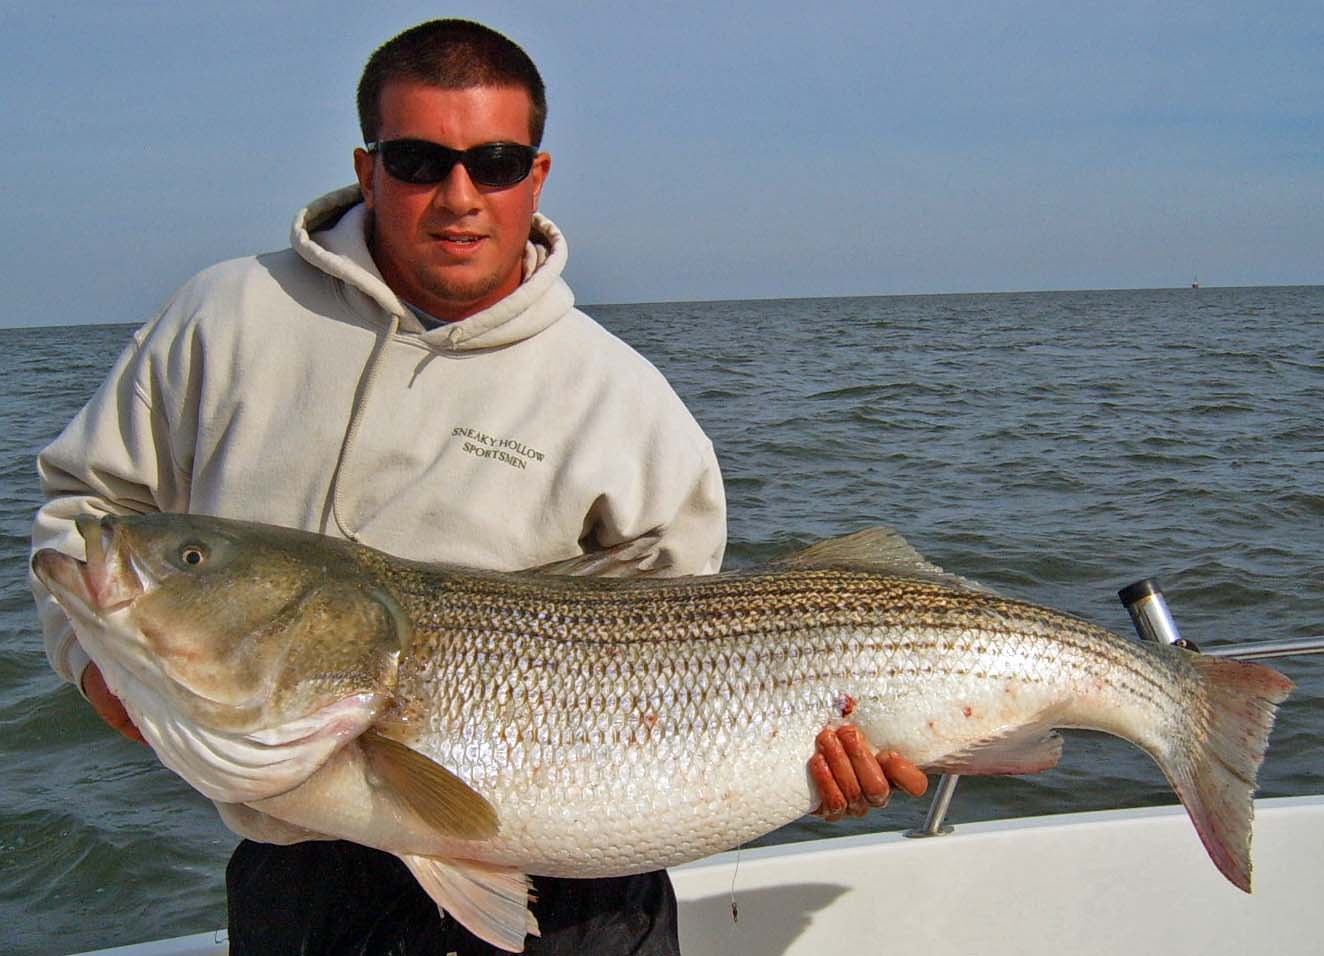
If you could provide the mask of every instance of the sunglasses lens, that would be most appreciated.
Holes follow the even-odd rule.
[[[386,169],[391,176],[403,182],[420,185],[437,183],[446,177],[461,154],[435,144],[422,141],[399,140],[380,144],[379,151]]]
[[[497,187],[506,187],[520,182],[530,174],[535,152],[531,148],[513,144],[497,143],[471,149],[465,156],[465,166],[474,181],[482,185]]]
[[[463,153],[438,144],[420,140],[394,140],[380,143],[376,147],[389,175],[403,182],[419,185],[435,184],[446,178],[457,161],[462,161],[472,180],[479,185],[494,187],[507,187],[520,182],[529,175],[536,152],[534,148],[512,143],[496,143],[475,147]]]

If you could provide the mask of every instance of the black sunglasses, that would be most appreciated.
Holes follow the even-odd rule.
[[[392,177],[403,182],[418,185],[433,185],[447,178],[457,162],[464,166],[473,182],[482,186],[501,188],[512,186],[524,180],[530,173],[538,150],[534,147],[506,142],[483,144],[461,151],[428,141],[413,139],[397,139],[368,143],[365,148],[367,152],[380,154],[386,170]]]

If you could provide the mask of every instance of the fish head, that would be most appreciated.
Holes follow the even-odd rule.
[[[345,742],[363,731],[389,702],[399,657],[410,637],[410,622],[389,592],[355,558],[356,546],[305,532],[197,515],[152,514],[128,517],[80,518],[75,523],[84,543],[85,561],[48,548],[33,556],[33,570],[71,620],[79,640],[163,762],[212,799],[243,803],[296,785]]]

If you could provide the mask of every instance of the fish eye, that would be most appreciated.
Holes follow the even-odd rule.
[[[206,561],[208,554],[206,547],[200,543],[190,542],[181,546],[179,550],[179,560],[185,567],[199,567]]]

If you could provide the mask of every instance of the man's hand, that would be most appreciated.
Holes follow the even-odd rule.
[[[885,806],[889,801],[892,788],[897,787],[912,796],[920,796],[926,791],[928,780],[922,771],[893,751],[876,752],[856,726],[848,725],[823,730],[816,739],[817,752],[809,763],[810,774],[819,791],[821,803],[814,813],[829,821],[839,820],[847,811],[853,816],[862,816],[871,808]]]
[[[122,703],[108,688],[101,672],[95,663],[89,663],[82,675],[81,684],[84,695],[97,713],[106,723],[126,737],[139,743],[146,745],[146,741],[129,716]]]

